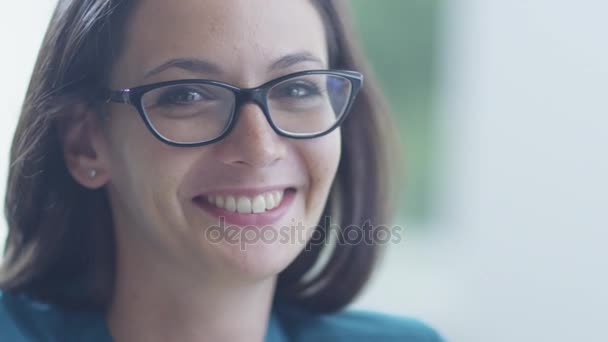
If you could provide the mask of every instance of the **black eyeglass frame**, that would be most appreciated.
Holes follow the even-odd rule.
[[[252,102],[259,106],[271,127],[278,135],[296,139],[310,139],[326,135],[341,125],[349,113],[353,103],[362,86],[364,76],[359,72],[348,70],[320,70],[309,70],[288,74],[269,81],[257,87],[251,88],[242,88],[223,82],[205,79],[185,79],[168,81],[117,90],[107,90],[105,96],[105,102],[129,104],[135,107],[149,130],[159,140],[169,145],[181,147],[192,147],[210,144],[222,140],[230,133],[238,120],[240,109],[244,104]],[[220,87],[233,91],[235,98],[235,103],[228,122],[224,130],[214,139],[190,143],[183,143],[169,139],[161,135],[152,124],[144,110],[142,99],[147,92],[163,87],[180,84],[206,84]],[[348,79],[351,84],[351,93],[344,111],[332,126],[324,131],[310,134],[302,133],[293,133],[285,131],[275,125],[269,113],[267,98],[269,90],[277,84],[292,78],[317,74],[321,74],[338,76]]]

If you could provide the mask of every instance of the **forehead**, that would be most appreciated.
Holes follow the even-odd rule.
[[[155,0],[140,0],[128,19],[124,33],[124,47],[113,72],[112,83],[128,84],[133,85],[141,82],[146,72],[171,59],[182,58],[193,58],[202,59],[219,66],[224,81],[256,82],[274,75],[268,75],[267,71],[270,64],[286,55],[303,52],[313,55],[327,65],[327,45],[321,16],[311,0],[181,0],[177,1]]]

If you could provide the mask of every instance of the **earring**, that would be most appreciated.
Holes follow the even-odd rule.
[[[91,169],[89,172],[89,176],[90,178],[94,178],[96,177],[97,171],[95,169]]]

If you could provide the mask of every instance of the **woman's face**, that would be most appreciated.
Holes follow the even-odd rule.
[[[340,130],[315,139],[297,140],[279,136],[273,131],[259,106],[249,103],[240,108],[240,117],[232,132],[223,140],[209,145],[186,148],[166,145],[152,136],[132,105],[116,104],[109,106],[110,118],[104,130],[103,168],[107,171],[109,193],[120,250],[141,254],[170,265],[173,269],[261,278],[276,274],[286,267],[299,253],[318,222],[336,172],[340,156]],[[124,47],[112,69],[110,87],[116,89],[178,79],[194,78],[218,80],[241,87],[254,87],[274,78],[294,72],[328,67],[327,44],[320,15],[310,0],[183,0],[177,1],[141,0],[129,18],[125,31]],[[150,71],[173,59],[201,60],[214,68],[197,68],[197,63],[183,63],[146,76]],[[232,200],[239,211],[264,208],[262,213],[232,213]],[[282,196],[281,204],[272,209],[270,202],[276,202],[278,193]],[[220,207],[208,204],[207,195]]]

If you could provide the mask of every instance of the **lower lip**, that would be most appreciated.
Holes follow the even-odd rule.
[[[241,226],[257,226],[273,224],[280,220],[287,212],[295,199],[296,191],[295,189],[287,189],[284,193],[283,198],[279,206],[262,213],[250,214],[244,214],[236,212],[232,212],[215,206],[211,204],[205,199],[201,197],[197,197],[193,201],[198,207],[217,218],[219,220],[222,216],[226,223]]]

